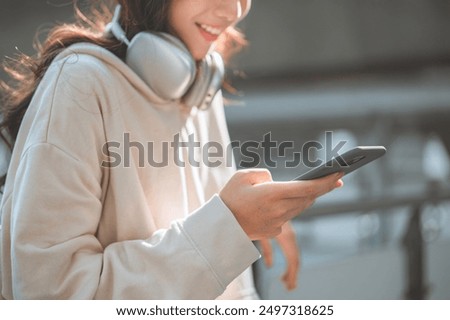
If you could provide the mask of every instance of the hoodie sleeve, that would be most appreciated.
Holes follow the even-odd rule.
[[[231,213],[218,196],[214,197],[200,209],[182,220],[174,221],[170,228],[157,231],[148,239],[117,242],[103,248],[95,235],[101,211],[101,202],[95,194],[98,187],[89,177],[90,173],[81,163],[53,145],[39,144],[28,149],[22,160],[17,173],[12,205],[11,237],[14,298],[25,299],[58,298],[99,299],[212,299],[221,294],[229,283],[260,257],[259,253],[245,234]]]

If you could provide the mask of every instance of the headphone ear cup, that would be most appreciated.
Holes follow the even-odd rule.
[[[183,98],[183,102],[187,105],[192,107],[196,107],[199,109],[204,110],[210,107],[212,101],[219,90],[221,88],[225,72],[224,63],[222,58],[218,52],[212,52],[203,59],[198,67],[196,79],[190,89]]]
[[[180,99],[184,95],[195,79],[196,71],[195,61],[189,52],[179,40],[174,37],[163,34],[156,34],[148,32],[141,32],[134,36],[128,48],[126,56],[126,63],[149,87],[153,91],[160,97],[165,100],[170,101]]]

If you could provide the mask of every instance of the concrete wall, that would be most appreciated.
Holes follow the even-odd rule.
[[[274,74],[316,72],[324,72],[336,70],[357,70],[373,66],[423,62],[430,63],[450,58],[450,0],[284,0],[280,1],[268,0],[254,0],[252,11],[243,24],[251,44],[249,48],[238,60],[248,74]],[[12,55],[16,46],[27,54],[32,52],[31,42],[38,27],[43,28],[50,26],[52,22],[69,20],[72,15],[72,7],[69,0],[0,0],[0,56]]]
[[[73,15],[72,6],[69,1],[53,0],[0,0],[0,56],[11,55],[14,53],[16,47],[28,54],[33,53],[32,42],[39,28],[42,30],[48,29],[54,22],[66,21],[70,20]]]
[[[251,73],[288,73],[367,68],[373,66],[425,62],[430,63],[434,61],[450,58],[450,1],[440,0],[287,0],[280,1],[265,0],[255,0],[253,8],[245,23],[245,29],[251,44],[250,49],[242,59],[244,69]]]

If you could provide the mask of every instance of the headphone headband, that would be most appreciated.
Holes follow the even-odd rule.
[[[118,40],[124,43],[128,46],[130,45],[130,41],[127,39],[125,31],[122,28],[119,22],[121,9],[121,5],[119,4],[118,4],[115,9],[113,17],[110,23],[107,24],[104,32],[107,37],[114,37]]]

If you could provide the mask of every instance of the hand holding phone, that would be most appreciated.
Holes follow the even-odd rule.
[[[270,172],[266,169],[246,169],[238,170],[228,181],[219,193],[219,197],[232,213],[248,237],[253,240],[258,240],[277,237],[282,230],[282,226],[288,221],[292,219],[308,208],[315,202],[317,198],[340,186],[343,181],[339,181],[340,175],[332,175],[316,181],[304,181],[300,182],[286,181],[273,181]]]
[[[383,156],[386,152],[386,148],[382,146],[359,146],[350,150],[303,174],[292,180],[311,180],[319,178],[338,172],[342,172],[347,174]]]

